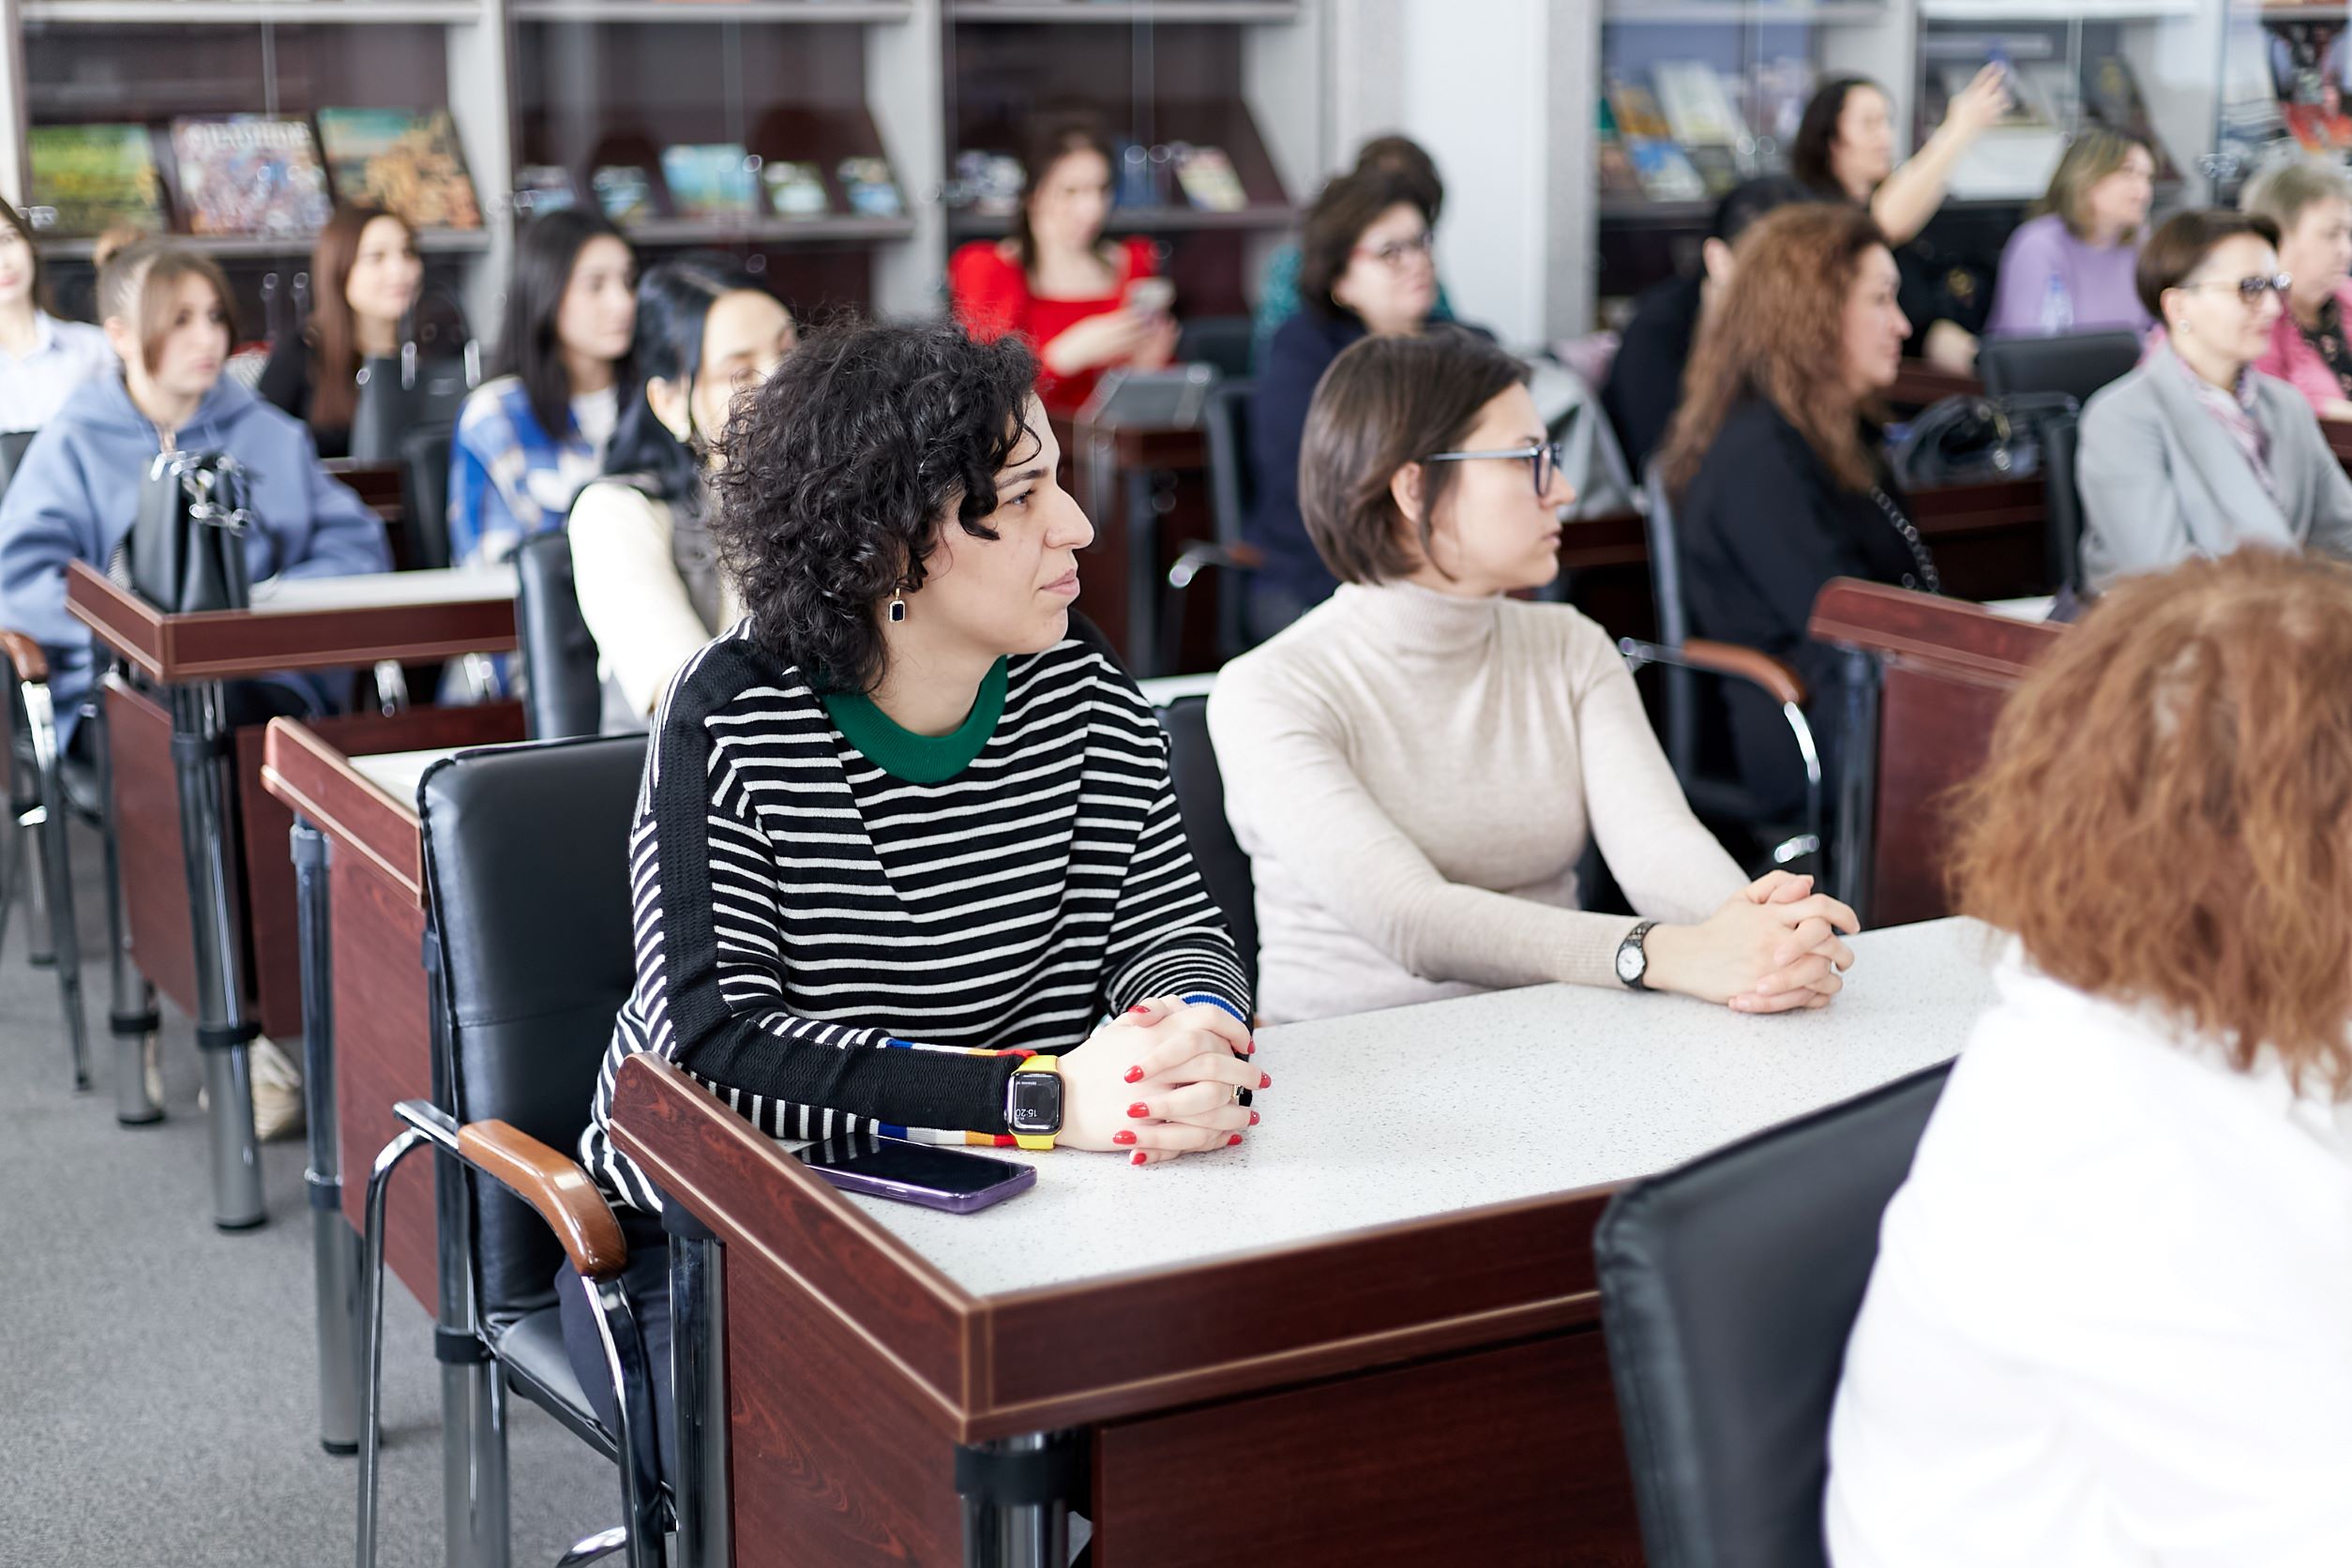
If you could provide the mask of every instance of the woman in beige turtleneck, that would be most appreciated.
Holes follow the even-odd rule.
[[[1227,812],[1255,871],[1260,946],[1259,1012],[1271,1022],[1336,1016],[1509,987],[1555,981],[1614,986],[1633,968],[1645,986],[1757,1013],[1823,1005],[1840,988],[1853,912],[1784,872],[1751,882],[1689,810],[1607,634],[1572,609],[1509,598],[1556,575],[1560,509],[1573,495],[1542,451],[1546,438],[1518,361],[1472,335],[1444,329],[1418,338],[1370,338],[1346,351],[1323,377],[1307,419],[1300,473],[1307,531],[1342,585],[1334,596],[1222,672],[1209,702],[1209,727],[1225,767]],[[1576,864],[1592,837],[1641,919],[1579,910]]]

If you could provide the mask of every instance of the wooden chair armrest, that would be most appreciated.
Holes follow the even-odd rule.
[[[18,631],[0,629],[0,649],[4,647],[17,681],[27,684],[45,684],[50,676],[44,649],[29,636]]]
[[[604,1279],[617,1275],[626,1264],[626,1249],[617,1219],[605,1197],[577,1162],[500,1119],[465,1123],[457,1133],[459,1156],[505,1185],[533,1207],[556,1233],[575,1271],[588,1278]]]
[[[1759,687],[1778,702],[1802,706],[1808,697],[1802,679],[1788,666],[1760,651],[1739,645],[1697,639],[1686,641],[1679,651],[1693,665],[1728,677],[1745,680]]]

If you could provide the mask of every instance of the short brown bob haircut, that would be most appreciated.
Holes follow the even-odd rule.
[[[2163,295],[2189,279],[2218,246],[2238,235],[2252,234],[2276,249],[2281,236],[2277,227],[2269,218],[2222,209],[2192,209],[2175,215],[2155,230],[2141,249],[2135,271],[2136,293],[2152,318],[2164,323]]]
[[[96,295],[98,316],[101,324],[110,319],[121,319],[140,337],[143,365],[151,375],[157,369],[171,324],[166,309],[177,285],[189,276],[203,279],[210,285],[219,303],[231,345],[236,343],[235,298],[220,267],[210,258],[161,238],[148,237],[133,241],[115,250],[99,269]]]
[[[1391,490],[1397,471],[1437,453],[1457,449],[1474,428],[1486,402],[1530,378],[1527,366],[1477,333],[1448,324],[1411,337],[1366,337],[1343,351],[1323,374],[1310,405],[1302,441],[1298,491],[1306,530],[1325,565],[1343,582],[1372,583],[1406,578],[1429,557],[1432,525],[1450,493],[1460,463],[1438,463],[1425,466],[1417,551],[1404,543],[1404,520]]]
[[[2138,136],[2097,125],[2086,126],[2069,143],[2053,174],[2045,195],[2033,207],[2029,216],[2056,214],[2074,238],[2085,240],[2091,238],[2088,209],[2089,191],[2103,180],[2123,169],[2134,149],[2154,159],[2147,142]],[[2136,238],[2136,231],[2122,236],[2126,241]]]
[[[1351,317],[1351,313],[1333,297],[1332,290],[1349,269],[1355,249],[1366,230],[1396,205],[1409,205],[1420,212],[1425,224],[1435,225],[1427,188],[1413,176],[1393,168],[1370,165],[1334,178],[1321,191],[1307,211],[1302,232],[1298,291],[1302,307],[1325,319]]]
[[[2271,1051],[2301,1085],[2352,1097],[2352,569],[2324,559],[2253,548],[2122,583],[2103,597],[2007,702],[1985,772],[1958,796],[1955,879],[1962,910],[2020,938],[2031,963],[2055,980],[2118,1004],[2156,1008],[2187,1035],[2219,1043],[2240,1072]]]

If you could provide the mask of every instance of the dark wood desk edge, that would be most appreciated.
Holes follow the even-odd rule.
[[[2022,678],[2064,629],[2060,626],[2017,620],[1964,601],[1945,599],[1851,579],[1834,579],[1817,596],[1807,631],[1816,641],[1879,655],[1894,662],[1928,666],[1955,678],[2005,686]],[[1964,630],[1974,640],[1974,645],[1954,641],[1952,633]]]
[[[74,558],[67,565],[66,603],[68,613],[90,627],[98,639],[153,680],[162,681],[168,655],[168,635],[163,615],[152,606],[116,584],[86,562]]]
[[[1122,1417],[1592,1325],[1598,1319],[1598,1294],[1590,1288],[1590,1233],[1614,1187],[1549,1195],[1217,1259],[1183,1269],[1103,1277],[996,1297],[972,1297],[670,1064],[641,1056],[623,1065],[611,1123],[615,1140],[666,1190],[731,1244],[749,1247],[876,1351],[935,1412],[943,1430],[961,1442]],[[1006,1396],[996,1362],[1006,1334],[1019,1333],[1032,1344],[1046,1322],[1078,1334],[1112,1322],[1134,1325],[1122,1303],[1166,1289],[1170,1273],[1181,1274],[1197,1293],[1246,1302],[1270,1268],[1321,1274],[1334,1256],[1374,1247],[1392,1249],[1440,1231],[1464,1239],[1500,1227],[1533,1225],[1551,1237],[1575,1264],[1552,1262],[1553,1279],[1575,1277],[1584,1288],[1538,1291],[1498,1306],[1464,1309],[1251,1354],[1225,1355],[1143,1376],[1078,1381],[1028,1397]],[[861,1255],[786,1259],[752,1220],[718,1200],[681,1162],[639,1136],[640,1117],[721,1140],[751,1168],[775,1177],[793,1201],[816,1206],[854,1234]],[[954,1309],[955,1373],[947,1378],[926,1378],[914,1363],[936,1358],[939,1347],[886,1343],[883,1329],[841,1301],[840,1286],[859,1284],[867,1267],[896,1271]]]
[[[355,848],[367,860],[422,907],[421,867],[416,857],[418,819],[412,804],[401,802],[356,769],[350,758],[298,720],[282,717],[271,719],[265,731],[263,784],[269,793],[323,830]],[[404,826],[411,853],[398,865],[380,849],[379,831]],[[353,801],[350,809],[341,805],[339,795]]]

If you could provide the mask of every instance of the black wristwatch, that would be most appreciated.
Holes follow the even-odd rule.
[[[1057,1056],[1040,1053],[1025,1059],[1008,1079],[1005,1102],[1005,1119],[1008,1130],[1020,1147],[1035,1150],[1050,1150],[1062,1126],[1063,1112],[1063,1086]]]
[[[1653,920],[1645,920],[1636,924],[1622,940],[1616,952],[1614,968],[1618,978],[1630,988],[1646,991],[1651,988],[1646,985],[1648,959],[1645,946],[1647,934],[1660,923]]]

